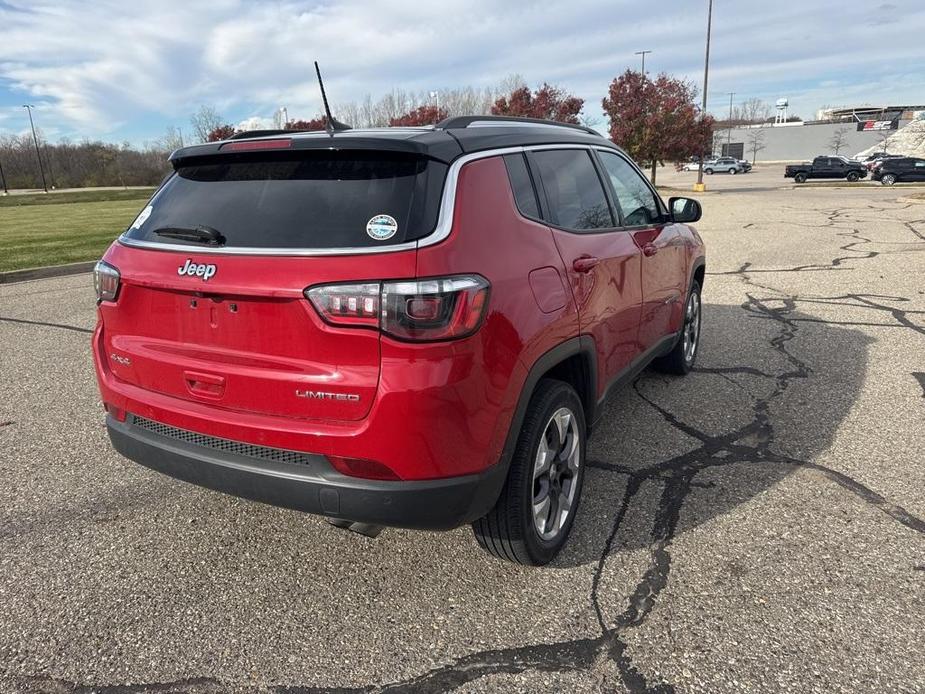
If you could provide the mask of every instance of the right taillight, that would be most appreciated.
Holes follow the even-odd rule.
[[[477,274],[417,280],[323,285],[306,289],[305,294],[323,319],[332,325],[377,327],[383,332],[401,340],[416,341],[436,341],[462,338],[472,334],[479,328],[487,310],[489,291],[489,282]]]
[[[96,292],[98,301],[114,301],[117,297],[120,284],[120,274],[118,269],[104,261],[100,260],[96,265],[93,272],[94,280],[94,285]]]

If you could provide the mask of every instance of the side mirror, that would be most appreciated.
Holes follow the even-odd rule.
[[[695,199],[680,197],[673,197],[669,199],[669,207],[672,221],[679,223],[692,223],[698,221],[702,216],[702,208],[699,202]]]

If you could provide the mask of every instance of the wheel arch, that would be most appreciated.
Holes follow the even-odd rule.
[[[689,287],[693,285],[693,281],[695,280],[699,282],[701,289],[704,287],[705,273],[706,261],[704,256],[698,256],[692,263],[689,283]]]
[[[593,422],[597,399],[597,364],[595,347],[593,338],[588,335],[580,335],[557,345],[540,356],[530,368],[518,398],[517,404],[508,430],[499,463],[507,467],[513,455],[526,412],[538,383],[544,378],[552,378],[568,383],[576,390],[584,408],[586,422]]]

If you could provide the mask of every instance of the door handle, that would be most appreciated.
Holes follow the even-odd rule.
[[[599,258],[584,254],[573,261],[573,269],[577,272],[584,273],[588,273],[600,262]]]
[[[643,246],[642,250],[644,255],[648,257],[653,256],[658,253],[658,247],[651,243],[648,243]]]

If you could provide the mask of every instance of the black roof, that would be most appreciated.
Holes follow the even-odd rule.
[[[464,154],[496,148],[552,144],[578,144],[617,147],[607,139],[592,129],[581,126],[529,119],[482,116],[468,116],[444,120],[435,126],[410,128],[402,127],[342,130],[331,133],[324,131],[255,131],[250,138],[247,133],[241,133],[232,138],[235,143],[260,140],[290,139],[289,149],[385,150],[417,154],[448,163]],[[175,166],[184,159],[219,154],[232,140],[183,147],[169,157]]]

